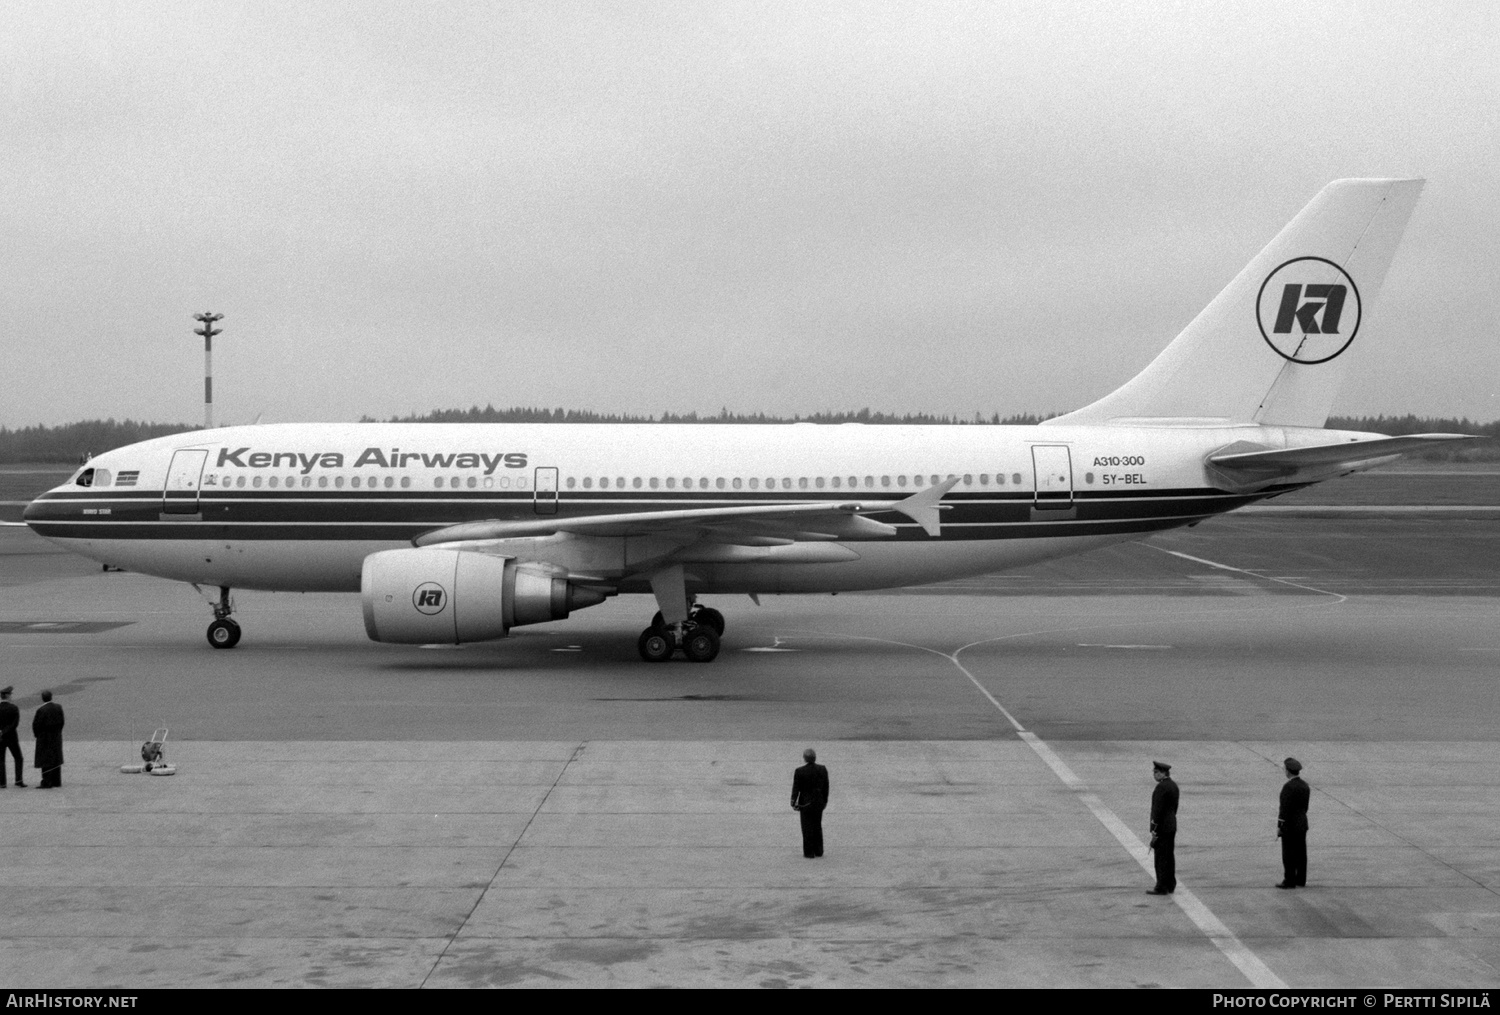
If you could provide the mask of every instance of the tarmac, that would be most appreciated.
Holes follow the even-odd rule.
[[[374,645],[364,637],[357,596],[238,594],[241,646],[217,653],[203,639],[209,608],[188,588],[72,559],[20,529],[0,529],[0,670],[28,717],[41,687],[53,687],[69,716],[63,790],[3,790],[0,985],[9,988],[232,986],[828,986],[1493,987],[1500,983],[1500,527],[1480,517],[1294,518],[1248,514],[1015,573],[890,594],[710,600],[728,616],[724,653],[711,665],[641,663],[633,645],[651,605],[627,596],[499,643],[443,650]],[[1285,755],[1301,758],[1313,790],[1308,889],[1281,892],[1275,806]],[[1151,898],[1145,839],[1153,758],[1171,762],[1182,791],[1176,896]],[[811,744],[832,773],[825,859],[804,860],[789,796],[791,772]],[[170,727],[171,778],[119,774],[155,726]]]

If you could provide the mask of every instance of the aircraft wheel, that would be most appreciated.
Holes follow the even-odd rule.
[[[708,626],[714,629],[715,633],[722,638],[725,628],[725,621],[721,612],[709,607],[702,607],[693,613],[692,619],[699,624]]]
[[[207,637],[209,644],[216,649],[226,649],[233,648],[239,642],[241,635],[241,629],[235,621],[226,618],[214,621],[208,628]]]
[[[647,662],[662,662],[670,659],[676,648],[672,634],[664,628],[653,625],[643,631],[638,641],[638,647],[641,657]]]
[[[718,655],[720,648],[720,640],[716,631],[706,624],[701,624],[685,633],[683,644],[684,653],[690,661],[704,663],[711,661]]]

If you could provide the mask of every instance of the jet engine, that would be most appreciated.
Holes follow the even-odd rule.
[[[468,551],[435,548],[389,550],[372,554],[363,561],[362,576],[363,615],[368,636],[374,641],[406,644],[457,643],[504,638],[511,627],[566,618],[571,611],[603,602],[606,594],[573,584],[538,564],[519,564],[513,558]]]

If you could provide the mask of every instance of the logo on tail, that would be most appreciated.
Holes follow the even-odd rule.
[[[1340,355],[1353,341],[1361,320],[1361,304],[1359,292],[1352,278],[1334,262],[1321,257],[1305,256],[1284,262],[1265,279],[1259,293],[1256,313],[1261,334],[1270,347],[1287,360],[1308,365],[1326,362]]]

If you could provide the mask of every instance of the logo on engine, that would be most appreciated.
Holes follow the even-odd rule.
[[[444,609],[447,600],[446,591],[442,586],[434,582],[426,582],[417,587],[413,594],[413,604],[418,611],[426,615],[436,615]]]
[[[1263,281],[1258,297],[1257,320],[1263,338],[1277,354],[1290,361],[1309,365],[1326,362],[1340,355],[1353,341],[1361,320],[1361,302],[1358,290],[1351,277],[1332,261],[1319,257],[1308,256],[1291,259],[1278,267]]]

